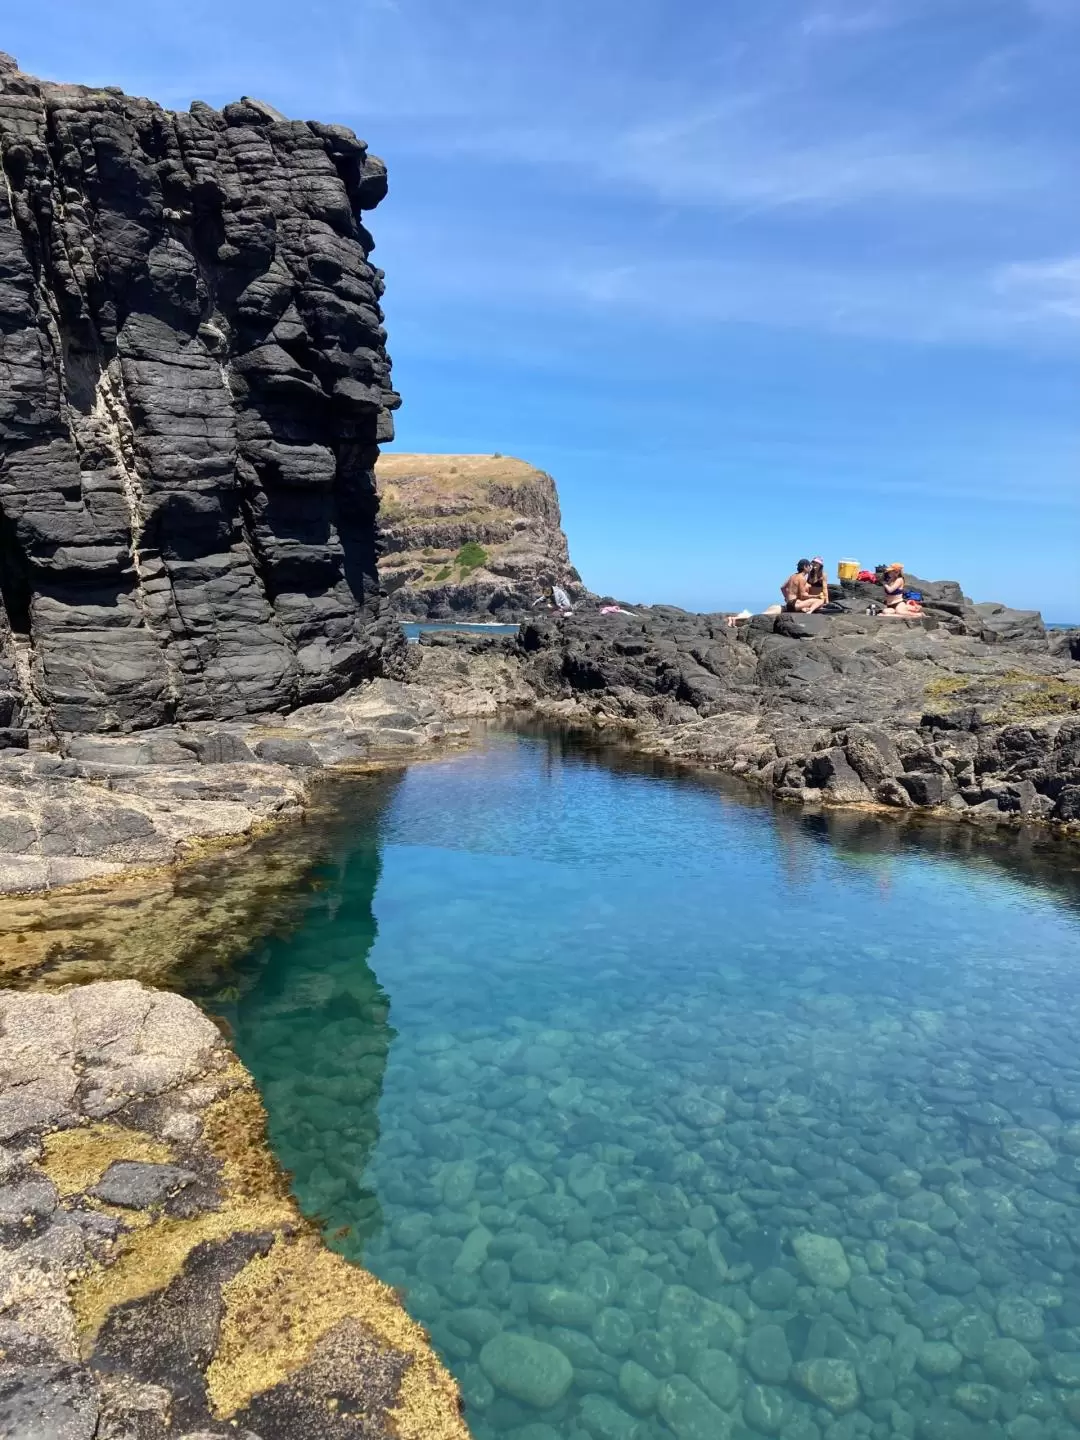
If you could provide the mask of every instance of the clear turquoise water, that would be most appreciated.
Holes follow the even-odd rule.
[[[267,1101],[272,1139],[306,1210],[323,1218],[330,1242],[401,1288],[461,1383],[475,1440],[723,1440],[730,1437],[1054,1440],[1080,1434],[1080,920],[1074,874],[1007,845],[996,859],[960,855],[957,831],[905,831],[867,819],[818,820],[743,802],[721,784],[678,777],[559,738],[494,735],[479,752],[356,783],[319,866],[319,882],[297,927],[248,956],[226,1016]]]

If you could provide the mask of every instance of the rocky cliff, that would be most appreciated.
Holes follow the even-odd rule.
[[[68,731],[106,731],[278,710],[336,695],[379,667],[374,468],[378,441],[392,437],[393,393],[379,303],[383,276],[368,261],[373,242],[360,217],[386,194],[386,168],[343,126],[289,120],[261,102],[247,98],[218,111],[197,102],[183,115],[116,91],[38,82],[0,58],[0,737],[34,723]]]
[[[382,455],[376,472],[380,495],[381,575],[396,614],[419,619],[516,619],[528,611],[547,583],[560,583],[576,598],[584,593],[577,571],[571,566],[554,479],[523,461],[501,455]]]

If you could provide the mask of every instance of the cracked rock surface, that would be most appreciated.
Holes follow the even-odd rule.
[[[266,827],[303,816],[312,781],[324,770],[404,759],[432,744],[455,739],[466,727],[447,723],[437,697],[423,688],[379,678],[336,700],[226,725],[209,722],[159,728],[126,736],[60,736],[51,751],[0,749],[0,893],[46,889],[178,862],[200,845],[253,836]]]
[[[0,1434],[24,1440],[203,1440],[226,1436],[265,1440],[468,1440],[454,1384],[389,1288],[326,1249],[316,1231],[302,1220],[265,1145],[263,1109],[249,1078],[213,1024],[189,1001],[126,980],[45,993],[0,992]]]

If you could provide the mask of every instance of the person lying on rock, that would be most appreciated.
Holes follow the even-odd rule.
[[[795,572],[785,581],[781,589],[786,611],[793,613],[812,613],[821,607],[825,602],[810,595],[807,578],[807,574],[811,567],[811,560],[799,559]]]
[[[884,578],[882,582],[885,594],[882,616],[899,618],[920,616],[924,613],[919,602],[904,600],[905,581],[902,564],[898,561],[886,567]]]

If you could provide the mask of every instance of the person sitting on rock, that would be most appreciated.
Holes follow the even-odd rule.
[[[829,604],[829,591],[824,566],[824,560],[820,557],[814,557],[806,574],[807,593],[809,598],[820,602],[815,608],[821,608]]]
[[[808,559],[799,559],[796,569],[785,581],[781,587],[781,594],[785,604],[785,610],[794,611],[798,600],[805,597],[805,575],[810,563]]]
[[[812,613],[821,607],[824,602],[819,598],[812,597],[809,592],[807,575],[812,565],[808,559],[799,559],[795,572],[787,579],[780,590],[785,602],[785,609],[791,613]]]
[[[909,601],[904,599],[905,581],[902,563],[895,562],[886,567],[882,583],[885,594],[883,616],[900,618],[921,616],[923,612],[921,605],[914,601]]]
[[[534,609],[541,605],[545,608],[567,615],[573,615],[572,603],[568,594],[563,587],[549,582],[544,587],[542,595],[533,605]]]

